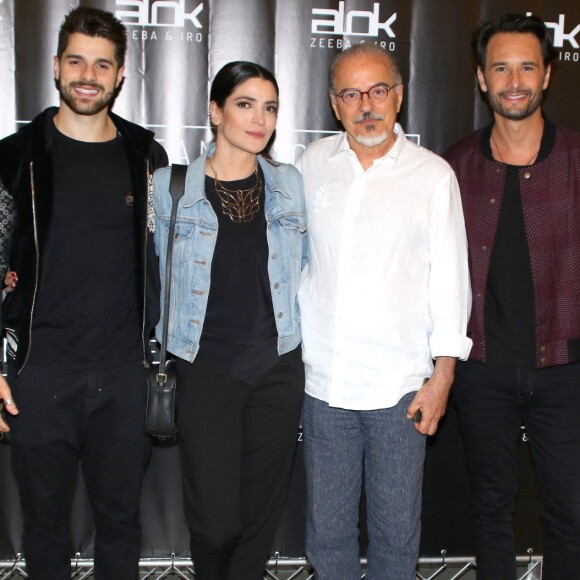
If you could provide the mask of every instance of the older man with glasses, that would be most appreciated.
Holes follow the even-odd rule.
[[[359,45],[340,53],[333,62],[330,74],[330,103],[346,131],[311,144],[298,163],[305,181],[309,234],[309,262],[303,274],[299,297],[303,326],[303,354],[306,367],[306,395],[303,418],[307,483],[307,552],[320,580],[355,580],[360,578],[358,531],[359,505],[364,474],[368,525],[367,580],[410,580],[414,578],[420,538],[421,489],[426,435],[433,435],[446,407],[457,358],[466,359],[472,343],[465,335],[470,303],[466,238],[458,186],[453,171],[441,158],[407,140],[396,119],[403,100],[403,83],[394,58],[375,45]]]

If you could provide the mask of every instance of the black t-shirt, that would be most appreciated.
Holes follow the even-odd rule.
[[[205,186],[207,198],[211,203],[218,220],[218,234],[211,269],[211,284],[200,344],[200,354],[209,358],[233,377],[251,383],[256,381],[274,365],[278,357],[277,348],[277,336],[268,271],[267,223],[264,212],[264,187],[260,194],[260,206],[251,221],[236,223],[224,214],[221,202],[216,192],[214,177],[206,176]],[[253,175],[245,179],[220,183],[230,191],[252,187],[257,181]]]
[[[535,352],[535,324],[534,293],[530,259],[525,230],[519,183],[519,167],[508,165],[507,170],[504,191],[497,232],[489,269],[485,303],[486,359],[489,363],[510,366],[526,366],[534,364]]]
[[[53,199],[49,233],[46,243],[40,248],[42,267],[37,302],[34,309],[30,361],[34,363],[83,368],[98,364],[114,364],[141,359],[141,327],[137,304],[136,255],[130,172],[122,137],[103,143],[80,142],[65,136],[53,127]]]
[[[520,185],[520,166],[507,165],[502,204],[489,268],[485,304],[486,359],[488,363],[509,366],[535,366],[535,305],[534,286],[522,204]],[[535,164],[544,160],[553,147],[555,136],[554,126],[547,122]],[[490,144],[491,126],[483,131],[481,143],[483,154],[491,160],[492,156]]]

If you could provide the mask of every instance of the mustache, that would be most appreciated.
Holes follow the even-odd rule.
[[[70,83],[69,84],[70,87],[87,87],[94,88],[99,90],[104,91],[104,87],[98,83],[97,83],[93,81],[75,81]]]
[[[384,116],[380,115],[380,114],[370,111],[368,112],[362,113],[359,117],[355,118],[354,121],[356,123],[360,123],[364,121],[371,120],[376,120],[380,121],[384,120]]]
[[[524,95],[530,97],[532,96],[532,92],[531,90],[526,88],[527,89],[514,89],[502,91],[498,93],[500,97],[507,97],[517,95]]]

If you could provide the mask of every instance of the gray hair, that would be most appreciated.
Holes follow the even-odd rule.
[[[329,92],[333,94],[337,91],[334,80],[336,67],[343,61],[351,57],[364,56],[378,56],[385,59],[392,71],[394,84],[398,84],[402,83],[402,78],[398,64],[393,54],[387,51],[378,45],[374,44],[356,44],[337,54],[332,61],[329,73]]]

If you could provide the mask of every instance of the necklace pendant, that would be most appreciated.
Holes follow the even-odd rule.
[[[220,182],[216,171],[212,163],[211,157],[207,157],[208,163],[214,175],[214,186],[221,203],[223,214],[229,217],[233,222],[237,223],[250,222],[258,211],[260,207],[260,196],[263,186],[263,182],[258,169],[257,160],[254,174],[256,182],[253,186],[246,189],[230,190]]]

